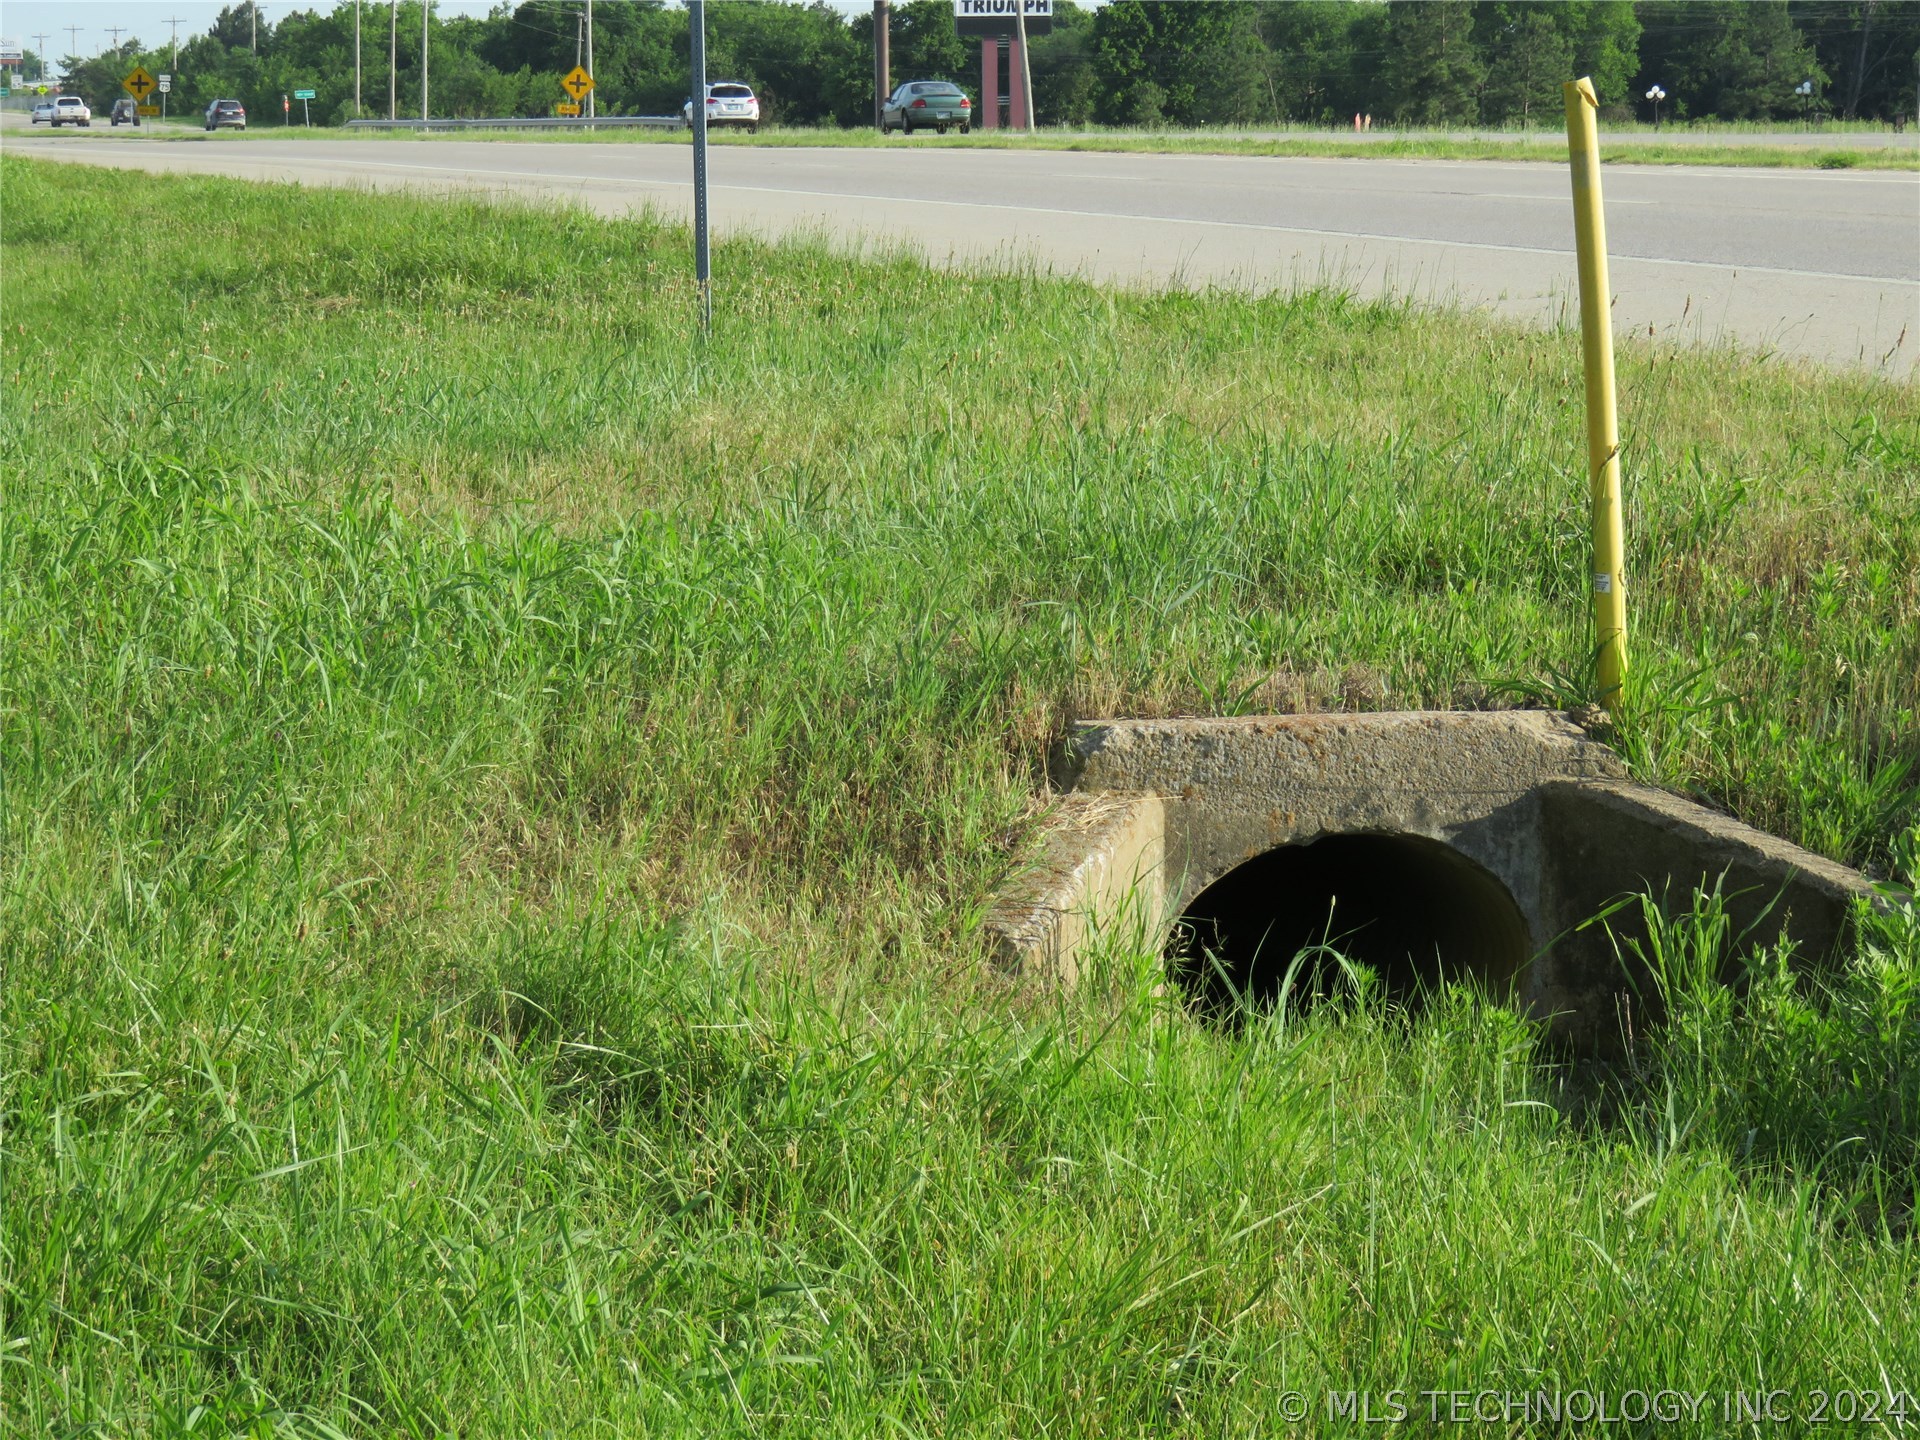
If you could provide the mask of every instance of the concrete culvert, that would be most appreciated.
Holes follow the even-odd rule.
[[[1195,965],[1206,945],[1221,953],[1230,982],[1271,1004],[1292,956],[1328,936],[1379,973],[1390,995],[1415,998],[1424,979],[1475,978],[1545,1026],[1554,1041],[1597,1052],[1616,1051],[1633,984],[1614,947],[1644,942],[1632,907],[1601,927],[1590,922],[1625,894],[1686,895],[1717,884],[1730,899],[1736,932],[1752,927],[1754,944],[1788,940],[1810,962],[1838,956],[1857,905],[1882,902],[1861,875],[1629,777],[1621,760],[1565,718],[1541,712],[1416,712],[1108,721],[1079,726],[1055,748],[1048,773],[1060,796],[1037,859],[998,899],[986,925],[1008,969],[1075,985],[1095,936],[1142,937],[1167,914],[1186,920],[1172,944],[1153,934],[1200,1004],[1219,1004],[1233,992]]]
[[[1333,835],[1268,851],[1239,866],[1197,895],[1175,925],[1167,952],[1177,979],[1201,1013],[1219,1016],[1234,1011],[1236,995],[1255,1008],[1273,1007],[1296,954],[1326,944],[1374,971],[1390,1001],[1414,1005],[1425,991],[1444,981],[1473,980],[1502,995],[1532,952],[1525,919],[1504,885],[1484,869],[1442,842],[1405,834],[1357,833]],[[1294,977],[1291,1003],[1303,1008],[1319,996],[1338,993],[1346,986],[1335,962],[1323,956],[1303,960]]]

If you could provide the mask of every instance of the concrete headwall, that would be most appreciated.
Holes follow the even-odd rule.
[[[1052,780],[1067,795],[1039,863],[1011,886],[987,923],[1009,965],[1073,982],[1079,950],[1123,900],[1137,914],[1158,908],[1162,930],[1210,886],[1255,857],[1331,835],[1407,835],[1438,842],[1498,880],[1525,922],[1532,959],[1514,980],[1515,1001],[1574,1037],[1611,1025],[1631,982],[1616,950],[1641,937],[1637,912],[1621,911],[1607,928],[1585,924],[1617,898],[1644,889],[1685,904],[1695,887],[1721,879],[1737,924],[1768,940],[1784,934],[1808,957],[1825,957],[1843,940],[1855,901],[1873,893],[1859,874],[1673,795],[1630,780],[1619,757],[1561,716],[1542,712],[1416,712],[1412,713],[1119,721],[1089,725],[1072,734],[1053,755]]]

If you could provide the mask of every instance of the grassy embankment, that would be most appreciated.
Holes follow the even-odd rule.
[[[784,147],[850,147],[915,146],[1033,149],[1086,152],[1200,154],[1271,157],[1485,160],[1566,163],[1565,138],[1537,130],[1528,135],[1374,135],[1363,138],[1313,131],[1285,134],[1241,134],[1229,129],[1207,135],[1128,130],[1040,130],[1028,136],[1001,132],[883,137],[871,129],[768,127],[756,135],[716,131],[713,144]],[[1638,130],[1601,136],[1605,163],[1832,169],[1920,170],[1920,146],[1848,143],[1850,132],[1836,131],[1832,145],[1760,144],[1749,141],[1669,140]],[[686,132],[648,129],[581,130],[508,129],[426,132],[429,138],[689,144]],[[418,139],[417,132],[269,126],[248,133],[263,138],[338,138],[342,136]]]
[[[1217,1035],[1154,996],[1154,956],[1116,936],[1101,981],[1070,1001],[1010,992],[985,966],[971,927],[1032,827],[1034,758],[1070,714],[1577,699],[1583,665],[1578,349],[1565,337],[1337,296],[1125,295],[1032,275],[980,278],[733,241],[719,251],[715,337],[691,344],[685,234],[646,222],[7,162],[0,165],[5,270],[0,530],[0,1073],[4,1073],[0,1377],[8,1433],[582,1434],[1285,1434],[1294,1391],[1322,1418],[1326,1388],[1920,1388],[1916,926],[1896,916],[1837,978],[1798,987],[1760,961],[1747,999],[1680,986],[1677,1027],[1643,1045],[1601,1105],[1498,1006],[1451,994],[1412,1018],[1349,1009]],[[1843,859],[1911,866],[1920,609],[1920,401],[1876,379],[1626,345],[1621,356],[1641,704],[1624,741],[1639,767]],[[1680,962],[1712,926],[1673,927]]]
[[[1327,159],[1516,159],[1538,163],[1567,163],[1567,141],[1551,131],[1349,135],[1312,129],[1278,132],[1181,132],[1066,129],[1019,133],[882,135],[869,129],[769,127],[755,134],[714,131],[713,144],[786,148],[860,148],[909,145],[980,150],[1061,150],[1169,156],[1288,156]],[[1601,154],[1610,165],[1734,165],[1767,169],[1869,169],[1876,172],[1920,170],[1920,144],[1869,144],[1869,127],[1835,127],[1824,136],[1831,144],[1759,144],[1755,138],[1769,132],[1756,126],[1692,132],[1692,138],[1668,138],[1646,127],[1601,132]],[[427,140],[508,140],[562,144],[690,144],[686,132],[612,128],[605,131],[472,131],[426,131]],[[332,127],[268,123],[243,135],[223,130],[220,140],[337,140],[346,133],[361,139],[421,140],[416,131],[346,131]],[[197,127],[152,127],[145,138],[180,138],[200,133]]]

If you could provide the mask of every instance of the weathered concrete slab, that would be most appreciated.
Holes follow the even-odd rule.
[[[1037,862],[990,913],[986,927],[1004,964],[1069,988],[1079,981],[1084,950],[1097,935],[1122,921],[1165,932],[1165,815],[1158,795],[1085,793],[1064,795],[1050,824]]]
[[[1126,906],[1132,916],[1158,912],[1162,933],[1199,897],[1258,858],[1334,836],[1416,837],[1439,844],[1497,882],[1525,925],[1527,958],[1510,978],[1514,1001],[1576,1039],[1612,1023],[1632,982],[1615,950],[1639,937],[1637,916],[1622,912],[1607,930],[1585,924],[1614,900],[1645,888],[1681,903],[1720,876],[1737,925],[1755,927],[1755,938],[1786,937],[1806,956],[1824,957],[1842,942],[1855,902],[1874,893],[1859,874],[1671,794],[1631,781],[1619,757],[1562,716],[1541,712],[1416,712],[1412,713],[1115,721],[1082,726],[1052,756],[1052,779],[1066,795],[1039,864],[1011,886],[987,923],[1009,966],[1073,984],[1081,948]],[[1468,889],[1457,874],[1408,876],[1409,886]],[[1384,863],[1420,864],[1418,846],[1383,847]]]

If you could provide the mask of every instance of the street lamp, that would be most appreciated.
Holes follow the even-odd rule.
[[[1657,133],[1660,123],[1660,105],[1667,97],[1667,92],[1656,83],[1645,94],[1645,98],[1653,104],[1654,110],[1654,125]]]
[[[1812,79],[1808,79],[1795,88],[1794,93],[1802,98],[1803,128],[1808,128],[1808,118],[1810,102],[1810,98],[1814,90],[1814,83]]]

